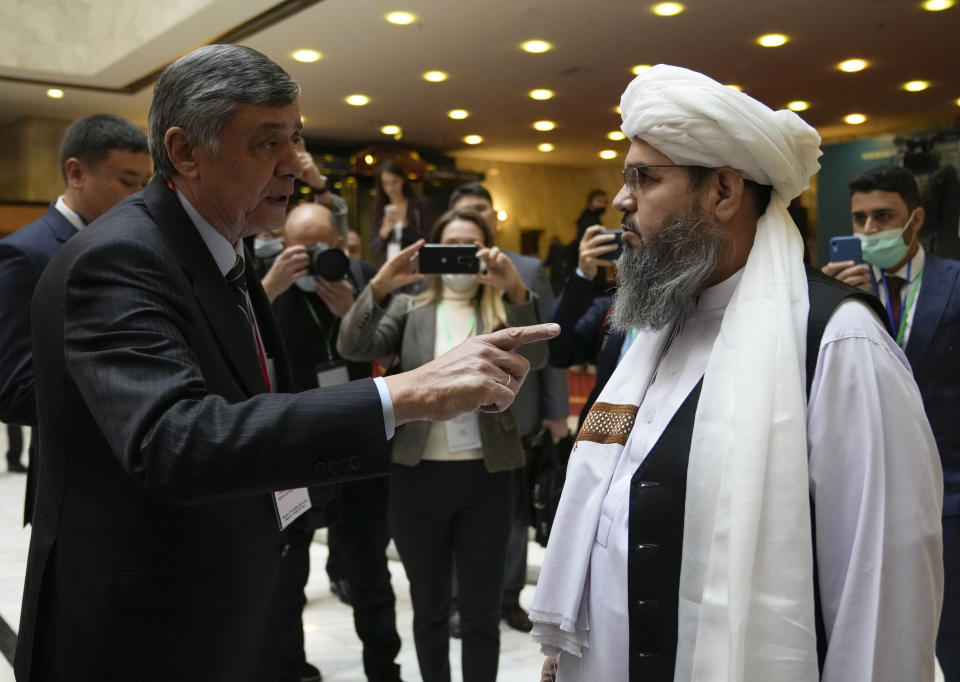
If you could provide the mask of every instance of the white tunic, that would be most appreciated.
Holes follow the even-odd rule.
[[[808,404],[808,434],[810,487],[816,514],[816,547],[823,612],[829,646],[822,682],[922,682],[933,679],[934,647],[943,588],[940,522],[942,483],[939,458],[907,360],[869,308],[852,300],[841,305],[829,320],[823,335]],[[585,590],[590,624],[589,646],[582,659],[565,653],[560,656],[558,682],[625,682],[628,678],[629,619],[627,609],[627,552],[630,479],[703,374],[725,310],[739,279],[737,275],[704,291],[694,312],[664,357],[655,378],[639,406],[636,422],[604,500]]]

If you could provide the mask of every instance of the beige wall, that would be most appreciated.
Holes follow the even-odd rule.
[[[576,237],[575,223],[585,206],[587,193],[593,189],[604,189],[611,201],[622,184],[621,162],[616,160],[607,165],[587,168],[498,162],[457,157],[457,168],[485,174],[484,186],[492,193],[496,210],[505,210],[509,216],[501,226],[499,242],[502,247],[519,251],[521,230],[541,229],[544,233],[540,240],[540,257],[545,259],[551,239],[555,236],[567,244]],[[610,229],[619,227],[620,214],[609,207],[601,220]]]
[[[59,143],[70,121],[65,121],[27,118],[0,126],[0,201],[15,202],[46,202],[54,199],[63,192],[64,183],[59,168]]]

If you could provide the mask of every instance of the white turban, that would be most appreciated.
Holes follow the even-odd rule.
[[[675,682],[813,682],[819,678],[814,623],[812,551],[806,435],[805,349],[809,304],[801,238],[787,211],[787,202],[807,187],[810,176],[818,170],[819,134],[790,111],[773,111],[748,96],[689,70],[659,64],[632,81],[621,98],[622,130],[631,139],[639,138],[678,164],[714,168],[732,166],[749,179],[774,188],[768,208],[757,222],[755,239],[708,359],[694,425],[688,465],[678,617],[679,622]],[[562,650],[578,656],[590,648],[590,631],[583,594],[602,500],[623,446],[579,441],[569,463],[567,478],[531,611],[535,638],[549,654]],[[596,401],[632,407],[629,388],[657,356],[656,342],[637,339]]]
[[[787,203],[809,186],[809,178],[819,170],[820,136],[796,114],[787,110],[774,111],[746,94],[722,85],[702,74],[678,67],[660,64],[637,76],[628,86],[621,98],[622,130],[629,139],[639,137],[676,163],[714,168],[729,166],[741,171],[744,177],[764,185],[770,185]]]

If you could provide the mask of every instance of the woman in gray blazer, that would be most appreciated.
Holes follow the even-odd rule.
[[[523,465],[522,447],[513,414],[509,411],[497,414],[476,412],[449,422],[414,422],[398,427],[393,442],[389,511],[390,527],[410,583],[416,649],[423,682],[448,682],[450,678],[448,625],[453,564],[457,573],[462,632],[463,682],[492,682],[496,677],[499,652],[499,623],[504,561],[511,520],[512,489],[509,471]],[[428,276],[426,290],[418,296],[394,295],[395,290],[426,277],[416,272],[420,240],[386,263],[363,291],[340,325],[337,350],[345,358],[359,362],[399,352],[401,370],[415,369],[474,334],[538,323],[534,295],[526,289],[511,260],[496,247],[483,219],[476,212],[448,211],[434,226],[429,241],[447,244],[478,244],[477,257],[487,265],[485,274]],[[547,348],[544,342],[527,345],[519,351],[530,361],[532,371],[546,366]]]

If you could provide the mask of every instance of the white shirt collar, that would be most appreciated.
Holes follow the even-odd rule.
[[[176,194],[188,216],[196,227],[201,238],[207,247],[224,277],[234,266],[238,257],[243,257],[243,248],[242,241],[238,240],[236,246],[230,243],[227,238],[202,217],[182,193],[177,190]]]
[[[73,227],[79,231],[83,229],[86,224],[81,216],[67,205],[64,199],[64,195],[60,195],[56,201],[55,207]]]

